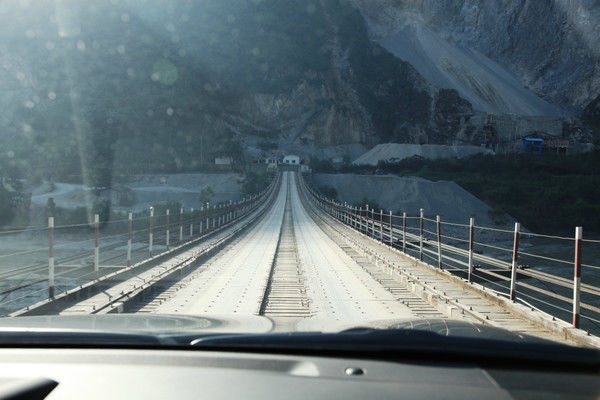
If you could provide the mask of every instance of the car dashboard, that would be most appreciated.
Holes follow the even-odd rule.
[[[397,398],[431,399],[436,398],[457,399],[480,398],[500,399],[519,398],[598,398],[600,387],[598,374],[588,371],[571,371],[552,369],[522,369],[518,365],[499,367],[482,367],[472,362],[440,362],[408,360],[389,360],[381,361],[370,359],[290,354],[264,354],[256,352],[228,352],[185,349],[81,348],[2,348],[0,352],[0,398],[95,399],[229,399],[236,398],[267,399],[374,399]],[[38,387],[38,393],[30,389]]]

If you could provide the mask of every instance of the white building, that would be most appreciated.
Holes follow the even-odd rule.
[[[283,164],[288,165],[298,165],[300,164],[300,160],[299,156],[295,155],[286,155],[283,160]]]
[[[216,157],[215,160],[215,165],[229,165],[233,164],[233,160],[232,157]]]
[[[271,157],[266,159],[267,167],[268,170],[277,169],[278,165],[278,161],[277,158],[273,157]]]

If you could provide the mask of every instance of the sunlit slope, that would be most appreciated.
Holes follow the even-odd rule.
[[[561,115],[561,110],[525,88],[513,74],[504,67],[479,52],[466,48],[459,47],[447,41],[438,34],[425,26],[416,23],[405,27],[400,31],[381,40],[381,44],[394,55],[410,63],[430,82],[440,87],[455,89],[478,110],[494,114],[513,114],[530,116],[545,115]]]

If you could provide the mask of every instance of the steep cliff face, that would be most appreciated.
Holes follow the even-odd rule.
[[[477,107],[486,111],[502,111],[526,115],[552,115],[579,111],[599,94],[600,86],[600,3],[592,0],[351,0],[368,20],[371,37],[388,47],[398,56],[409,61],[432,82],[456,88]],[[463,66],[470,70],[466,74],[455,71]],[[509,97],[518,105],[504,104]],[[464,81],[467,77],[481,82]],[[562,110],[557,110],[551,105],[558,105]]]
[[[269,133],[285,149],[300,144],[317,146],[361,143],[371,145],[385,141],[446,143],[462,117],[473,112],[470,103],[460,98],[456,91],[440,89],[426,80],[410,64],[395,57],[379,45],[370,40],[364,17],[347,1],[323,0],[312,4],[318,19],[309,14],[312,26],[299,33],[304,36],[289,37],[290,44],[310,53],[309,63],[291,58],[271,60],[268,68],[281,64],[293,70],[304,63],[308,68],[298,68],[295,75],[284,72],[283,79],[272,80],[268,91],[243,81],[241,87],[249,90],[237,115],[238,119],[247,121],[247,126],[260,126],[266,128],[253,133],[258,135]],[[305,10],[300,7],[292,20],[279,23],[304,26]],[[275,3],[262,3],[259,8],[271,16]],[[320,35],[309,50],[296,42],[311,41],[314,34]],[[277,29],[266,32],[266,35],[281,35]],[[265,56],[271,55],[272,49],[266,49]],[[280,29],[292,29],[286,25]],[[245,133],[253,134],[246,128]]]
[[[0,142],[7,149],[4,157],[0,151],[0,166],[45,171],[52,167],[54,175],[79,174],[89,177],[90,186],[106,187],[114,169],[125,171],[173,171],[197,168],[224,154],[238,159],[260,147],[278,146],[282,151],[340,145],[372,145],[380,142],[443,143],[450,140],[462,116],[471,114],[471,104],[451,90],[439,89],[421,76],[417,70],[369,39],[368,29],[360,12],[345,0],[219,0],[177,0],[150,6],[143,0],[55,3],[51,2],[6,3],[0,9],[7,22],[0,33],[0,86],[10,88],[0,99]],[[40,165],[30,167],[32,158]]]

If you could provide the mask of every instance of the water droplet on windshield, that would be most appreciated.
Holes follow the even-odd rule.
[[[178,74],[177,67],[167,60],[162,59],[154,64],[153,69],[152,79],[155,81],[159,81],[165,85],[172,85],[178,78]]]

